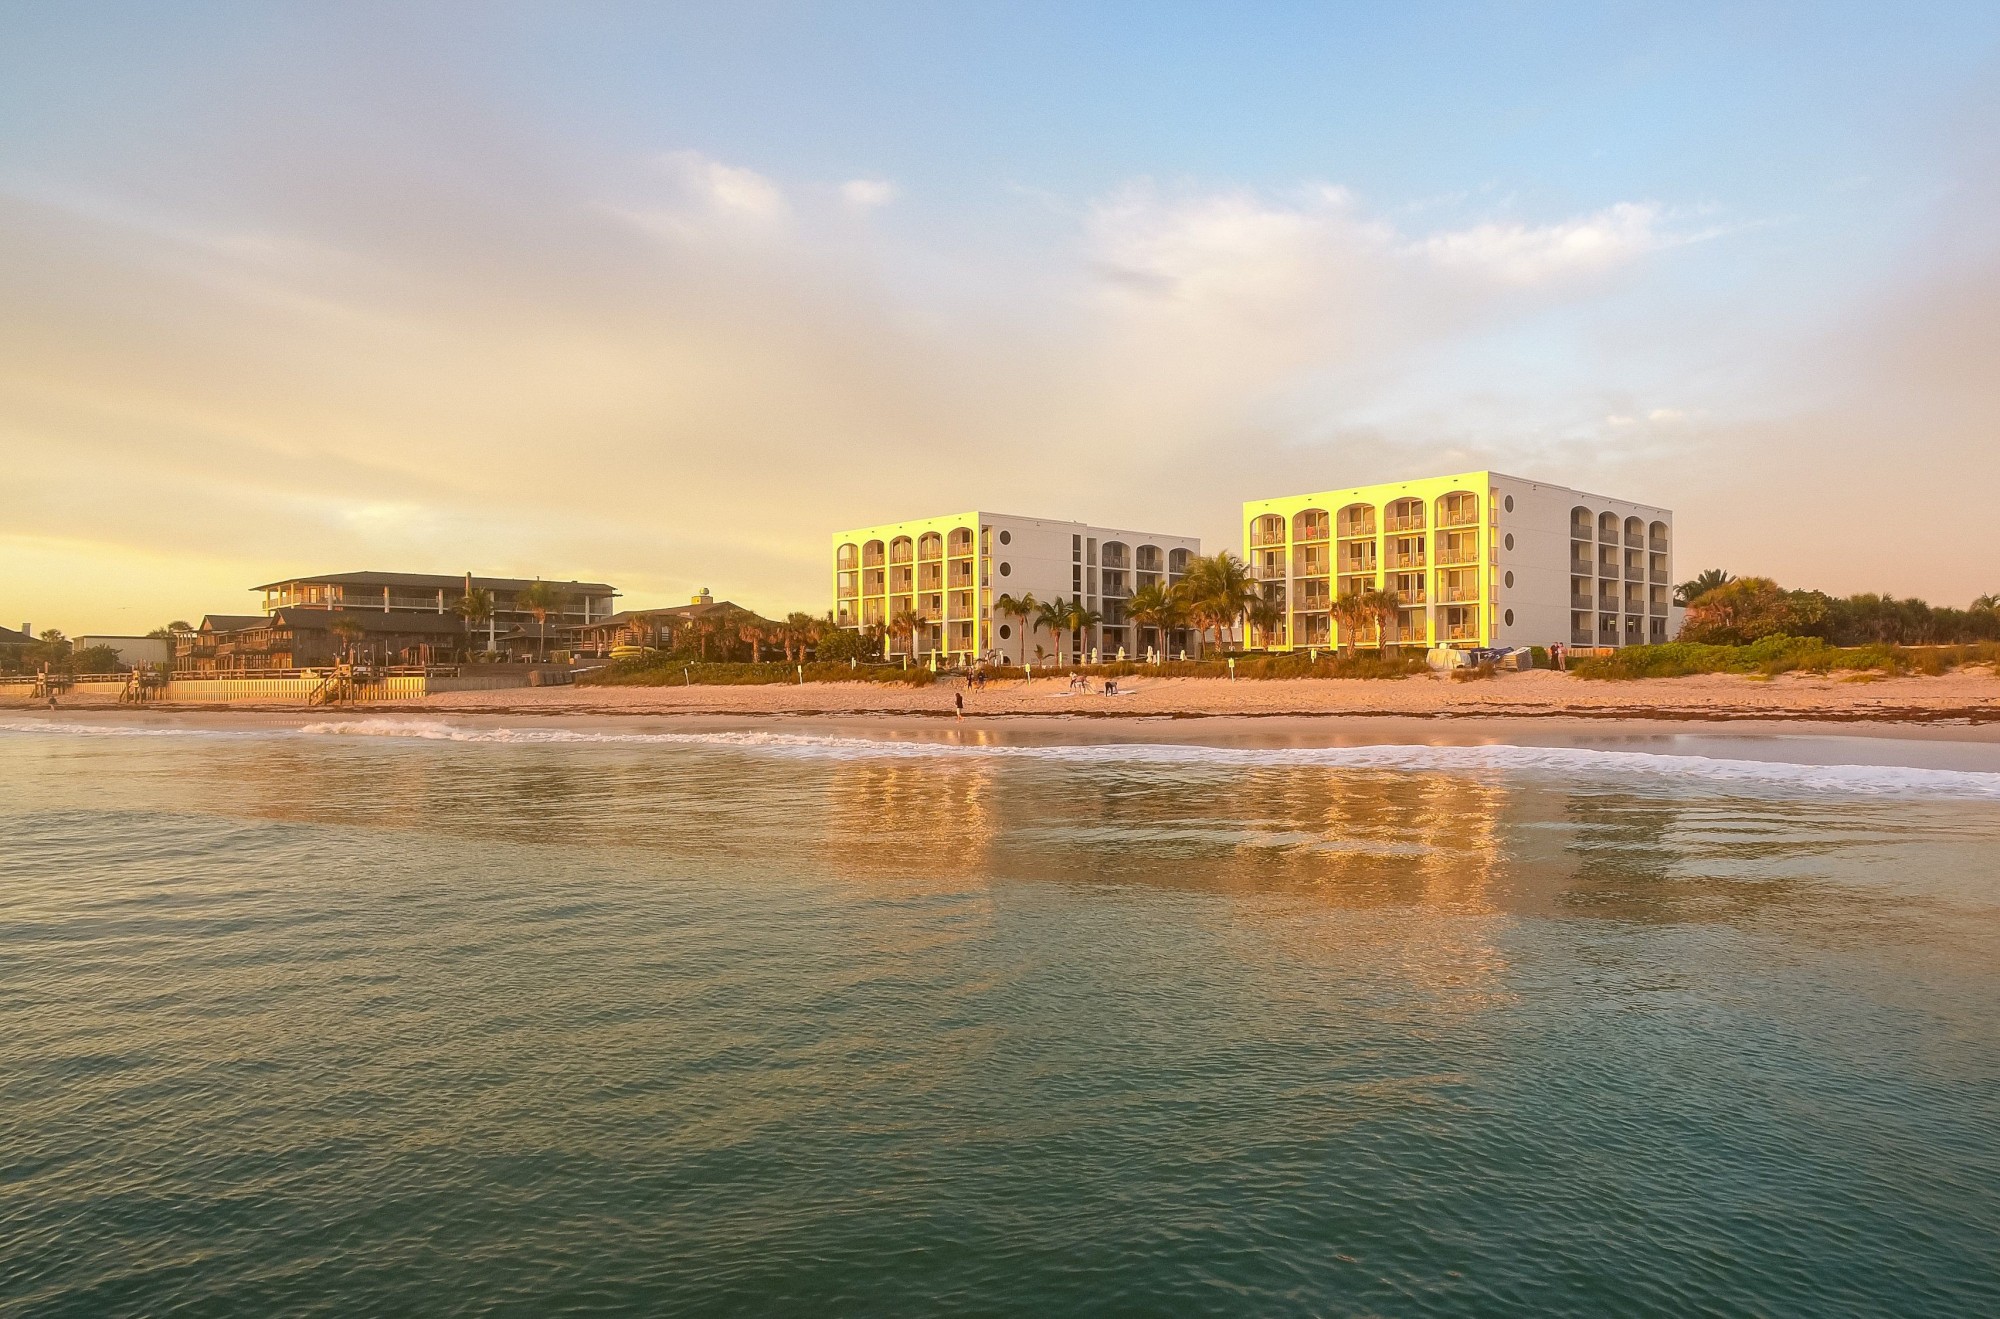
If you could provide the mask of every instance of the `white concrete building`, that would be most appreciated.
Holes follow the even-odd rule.
[[[1163,636],[1127,617],[1123,604],[1142,586],[1171,586],[1200,552],[1199,538],[973,511],[839,532],[832,537],[835,620],[843,627],[880,630],[889,637],[890,652],[939,657],[946,662],[984,660],[1019,663],[1064,650],[1070,660],[1144,655],[1150,646],[1168,654],[1190,645],[1184,635]],[[1103,619],[1082,633],[1055,632],[994,611],[996,599],[1028,595],[1043,603],[1079,599]],[[895,620],[907,613],[920,622],[907,642],[895,633]]]

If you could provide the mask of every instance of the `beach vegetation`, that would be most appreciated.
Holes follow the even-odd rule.
[[[798,664],[716,661],[653,655],[619,660],[576,676],[578,686],[769,685],[791,683],[859,682],[925,686],[937,678],[929,668],[876,663],[856,664],[818,660]]]
[[[1733,575],[1719,568],[1712,568],[1700,572],[1693,578],[1676,586],[1674,593],[1674,604],[1685,608],[1706,593],[1736,580]]]
[[[538,657],[546,658],[548,615],[562,611],[565,596],[554,586],[538,579],[517,593],[515,600],[515,608],[531,613],[536,618],[540,631],[538,643]]]
[[[1974,599],[1966,609],[1931,605],[1918,598],[1869,593],[1838,597],[1814,590],[1788,590],[1765,577],[1742,577],[1711,586],[1692,599],[1677,641],[1742,646],[1768,636],[1818,637],[1839,648],[1872,645],[1954,645],[2000,640],[2000,614],[1991,595]]]
[[[1886,675],[1937,675],[1968,664],[2000,664],[2000,643],[1986,642],[1947,646],[1909,647],[1876,642],[1858,646],[1835,646],[1822,637],[1771,634],[1748,644],[1714,644],[1680,641],[1659,645],[1627,647],[1604,656],[1580,659],[1572,665],[1572,672],[1589,679],[1663,678],[1718,673],[1770,676],[1791,672],[1871,672]]]

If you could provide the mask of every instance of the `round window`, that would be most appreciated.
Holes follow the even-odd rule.
[[[1511,627],[1514,623],[1514,611],[1508,609],[1504,614],[1504,621],[1506,625]]]
[[[1505,548],[1511,551],[1514,547],[1514,536],[1510,533],[1505,536],[1504,541]]]
[[[1003,561],[999,566],[1000,575],[1006,576],[1011,574],[1011,567],[1010,563]]]
[[[1507,588],[1512,588],[1514,584],[1514,574],[1510,571],[1504,575],[1504,583]]]
[[[1513,496],[1509,495],[1505,497],[1504,504],[1504,510],[1511,513],[1514,509],[1515,505]]]
[[[1011,626],[1003,624],[998,631],[999,639],[1006,640],[1011,639]]]
[[[1006,545],[1011,543],[1011,532],[1003,529],[999,533],[999,540],[1002,545]]]

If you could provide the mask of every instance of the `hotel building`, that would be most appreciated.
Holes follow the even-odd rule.
[[[484,590],[491,596],[493,615],[476,630],[486,633],[486,650],[497,649],[505,636],[541,635],[541,624],[531,611],[517,607],[518,596],[534,583],[527,579],[363,571],[291,578],[252,588],[263,593],[265,614],[274,615],[283,610],[362,611],[389,614],[448,614],[457,600],[469,590]],[[612,616],[618,591],[608,584],[576,581],[550,581],[562,599],[560,607],[547,615],[546,632],[553,638]]]
[[[1041,603],[1078,598],[1102,615],[1101,623],[1080,635],[1060,634],[1072,660],[1088,659],[1089,654],[1143,656],[1149,647],[1168,653],[1189,645],[1182,632],[1166,637],[1129,619],[1123,603],[1141,586],[1172,586],[1200,552],[1199,539],[975,511],[838,532],[832,537],[835,620],[843,628],[884,630],[902,613],[922,620],[907,649],[918,656],[937,655],[949,663],[994,658],[1011,664],[1035,660],[1037,642],[1047,651],[1059,643],[1047,630],[994,612],[992,603],[1004,595],[1032,595]],[[905,653],[905,641],[890,637],[891,653]]]
[[[1247,502],[1242,508],[1245,555],[1267,598],[1281,606],[1284,622],[1261,641],[1270,649],[1291,650],[1351,643],[1372,647],[1382,640],[1373,623],[1358,625],[1347,639],[1330,613],[1334,599],[1374,589],[1394,592],[1402,604],[1386,638],[1388,644],[1468,648],[1541,645],[1612,646],[1663,642],[1677,632],[1680,611],[1672,605],[1673,514],[1667,510],[1486,471]]]

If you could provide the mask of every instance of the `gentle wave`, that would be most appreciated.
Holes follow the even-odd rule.
[[[648,746],[706,748],[785,757],[841,761],[897,758],[1014,760],[1084,766],[1150,765],[1187,771],[1292,768],[1449,773],[1537,773],[1591,781],[1634,778],[1696,786],[1867,795],[2000,800],[2000,773],[1875,765],[1821,765],[1592,748],[1488,745],[1381,744],[1340,747],[1231,747],[1178,743],[1059,744],[975,744],[756,731],[649,732],[473,727],[438,720],[374,717],[311,723],[296,729],[224,730],[40,721],[0,722],[0,731],[101,736],[240,738],[311,736],[369,737],[468,744]]]
[[[306,725],[300,732],[316,735],[377,736],[470,743],[656,745],[709,747],[815,759],[856,760],[891,758],[986,758],[1084,765],[1150,765],[1189,769],[1309,768],[1461,773],[1542,772],[1574,777],[1639,775],[1713,785],[1742,785],[1870,795],[1915,795],[2000,800],[2000,773],[1866,765],[1817,765],[1644,752],[1502,744],[1474,745],[1377,744],[1364,746],[1243,748],[1177,743],[1063,744],[970,744],[768,732],[639,732],[467,727],[434,720],[376,718]]]

